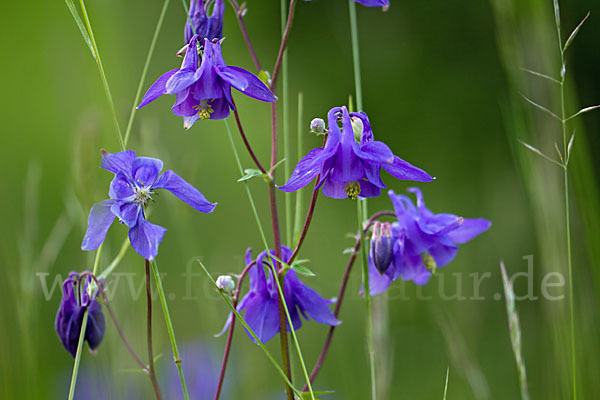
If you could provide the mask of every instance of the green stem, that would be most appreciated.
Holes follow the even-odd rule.
[[[209,278],[214,287],[225,301],[236,317],[269,359],[281,376],[294,393],[301,398],[302,394],[294,387],[281,367],[255,333],[249,326],[233,305],[229,297],[228,297],[220,290],[212,276],[200,260],[196,260],[200,265]]]
[[[141,94],[142,89],[153,54],[156,42],[159,35],[170,0],[165,0],[160,14],[146,59],[140,79],[131,111],[125,134],[124,143],[125,148],[127,145],[133,123],[134,118]]]
[[[303,156],[303,118],[303,93],[299,91],[298,96],[297,130],[297,163],[301,160]],[[302,226],[302,210],[303,190],[297,190],[296,193],[295,216],[294,221],[293,242],[295,248],[295,244],[299,239]],[[284,76],[284,83],[285,81],[285,74]]]
[[[349,8],[351,31],[352,50],[353,56],[354,73],[355,83],[356,99],[357,111],[362,111],[362,92],[361,83],[360,60],[359,52],[358,35],[358,28],[355,2],[353,0],[349,0]]]
[[[363,223],[366,219],[366,215],[363,214],[364,208],[360,202],[357,202],[357,211],[359,228],[358,233],[361,237],[362,242],[360,248],[363,271],[363,283],[367,313],[366,327],[367,333],[367,344],[369,357],[371,394],[371,399],[376,400],[375,362],[375,356],[373,338],[372,309],[369,278],[367,248],[368,244],[365,239],[365,235],[362,235],[363,229]]]
[[[74,396],[80,363],[83,347],[85,335],[85,331],[87,326],[88,318],[88,310],[86,309],[83,316],[82,325],[80,331],[78,345],[75,358],[70,387],[69,391],[68,400],[73,400]],[[93,273],[94,275],[97,271],[100,259],[102,248],[102,243],[98,249],[96,253],[93,269]]]
[[[186,400],[190,400],[182,367],[182,363],[175,337],[174,330],[169,311],[160,275],[156,261],[151,263],[162,307],[172,348],[174,360],[177,367],[184,398]]]
[[[315,400],[310,381],[299,344],[295,332],[287,305],[285,301],[281,284],[279,279],[274,279],[286,316],[295,345],[299,358],[308,386],[311,396],[311,400]],[[252,211],[256,221],[263,244],[270,259],[270,264],[272,271],[274,277],[278,277],[275,261],[272,257],[263,227],[259,217],[253,197],[246,181],[243,181],[248,196]],[[224,120],[225,124],[240,174],[243,175],[243,168],[228,124],[226,120]],[[286,382],[291,389],[293,388],[286,376]],[[279,334],[286,334],[285,332],[281,333]]]
[[[123,151],[126,149],[118,119],[115,107],[111,93],[97,46],[89,18],[85,6],[84,0],[80,0],[80,4],[85,21],[88,33],[90,37],[95,59],[101,78],[107,100],[111,109],[113,122],[117,133],[120,146]]]
[[[289,113],[288,58],[288,54],[287,47],[284,51],[282,61],[282,95],[279,101],[282,105],[283,117],[283,124],[282,128],[283,134],[283,139],[284,157],[286,161],[284,165],[284,172],[286,177],[290,176],[291,157],[290,142]],[[292,211],[291,194],[286,193],[284,197],[285,214],[286,236],[288,245],[291,245],[292,241],[293,228],[292,223]],[[285,29],[287,20],[287,11],[286,0],[280,0],[282,37],[285,33]]]
[[[566,228],[567,252],[568,265],[569,285],[570,330],[572,375],[572,387],[573,399],[577,400],[576,361],[575,334],[574,319],[574,303],[573,288],[572,265],[571,235],[570,230],[570,208],[569,195],[568,172],[567,156],[568,150],[565,104],[564,88],[566,73],[563,69],[560,86],[560,93],[563,147],[563,162],[564,166],[563,170],[564,182],[565,218]],[[561,60],[561,68],[565,69],[564,53],[560,36],[560,29],[558,29]]]

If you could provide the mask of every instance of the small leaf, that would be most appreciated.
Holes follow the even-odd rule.
[[[520,143],[528,149],[537,154],[545,159],[558,165],[564,168],[564,165],[548,156],[543,153],[538,149],[520,140],[519,141]]]
[[[596,106],[592,106],[584,108],[580,110],[576,113],[566,119],[565,121],[571,120],[579,115],[590,111],[595,110],[600,108],[600,105],[594,105]]]
[[[298,273],[305,276],[311,277],[316,276],[310,269],[302,265],[295,262],[293,262],[291,268],[292,269]],[[307,260],[301,260],[304,261],[309,261]]]
[[[72,0],[64,0],[70,12],[83,37],[83,38],[91,52],[95,60],[97,58],[93,49],[91,39],[87,30],[84,25]]]
[[[524,68],[519,68],[522,70],[536,76],[544,78],[556,83],[560,84],[561,82],[558,80],[548,75],[543,74],[535,71]]]
[[[554,146],[557,153],[561,161],[564,163],[564,159],[562,153],[560,151],[556,142],[554,142]]]
[[[268,172],[269,174],[273,172],[277,167],[286,161],[286,158],[283,158],[271,167]]]
[[[258,77],[265,85],[269,85],[270,79],[270,75],[267,71],[263,70],[261,70],[258,75]]]
[[[354,253],[354,248],[347,248],[343,250],[342,254],[350,254]]]
[[[569,157],[571,152],[574,140],[575,135],[575,131],[574,131],[569,141],[567,148],[567,158]]]
[[[320,396],[335,393],[334,391],[313,391],[314,396]],[[310,392],[302,392],[301,395],[301,400],[311,400],[312,398]],[[315,400],[323,400],[319,397],[315,397]]]
[[[559,118],[556,114],[544,107],[536,103],[524,95],[521,96],[528,102],[534,106],[547,113],[556,119],[562,122],[561,118]]]
[[[564,46],[563,51],[563,52],[567,50],[567,49],[574,39],[578,33],[579,30],[583,24],[587,19],[590,15],[589,11],[586,16],[584,18],[579,24],[573,31],[567,40]]]
[[[237,181],[240,182],[246,181],[255,177],[261,176],[263,177],[267,176],[260,171],[261,170],[255,169],[244,169],[245,175],[238,179]]]
[[[554,6],[555,19],[557,30],[560,31],[560,11],[559,7],[558,0],[553,0]],[[562,49],[561,50],[562,52]]]

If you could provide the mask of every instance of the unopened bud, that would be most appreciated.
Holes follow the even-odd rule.
[[[216,283],[216,284],[220,291],[231,292],[235,289],[235,284],[231,276],[227,275],[222,275],[217,278]]]
[[[375,222],[373,230],[373,234],[371,240],[371,257],[374,264],[380,274],[384,274],[387,270],[392,262],[393,250],[393,238],[391,232],[391,227],[389,223],[385,223]]]
[[[362,136],[364,128],[363,121],[359,118],[352,118],[352,126],[354,137],[357,143],[360,143],[361,141]]]
[[[321,118],[314,118],[311,122],[310,126],[310,130],[312,133],[321,134],[325,133],[326,128],[325,121]]]

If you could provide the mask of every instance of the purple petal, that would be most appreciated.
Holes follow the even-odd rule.
[[[88,324],[86,328],[85,337],[91,350],[95,350],[100,344],[104,336],[105,330],[105,319],[101,309],[101,305],[95,300],[94,300],[89,308],[88,315]]]
[[[129,180],[123,173],[118,173],[111,182],[109,189],[109,196],[111,199],[122,200],[127,200],[125,199],[133,200],[134,193]]]
[[[359,181],[360,187],[360,192],[359,197],[363,198],[367,198],[376,197],[380,195],[381,191],[381,189],[377,186],[365,180],[361,180]]]
[[[105,169],[116,174],[120,172],[124,173],[126,177],[131,177],[131,172],[133,160],[136,158],[136,153],[132,150],[115,153],[109,153],[105,151],[102,152],[102,157],[101,168]]]
[[[180,70],[170,77],[170,78],[166,83],[165,92],[168,94],[175,94],[187,88],[196,82],[195,70]]]
[[[452,261],[455,257],[459,248],[451,242],[448,238],[443,238],[428,250],[430,254],[434,259],[436,263],[436,267],[440,268],[443,267]]]
[[[202,193],[171,170],[168,170],[159,177],[153,187],[157,189],[162,188],[168,190],[180,199],[196,210],[205,213],[209,213],[213,211],[217,203],[209,203]]]
[[[384,274],[380,274],[376,267],[374,265],[370,256],[369,258],[369,281],[370,293],[372,296],[377,295],[387,290],[392,281],[392,276],[394,269],[394,262],[390,265]]]
[[[277,100],[277,98],[262,81],[253,74],[241,68],[233,66],[227,66],[216,70],[220,77],[236,89],[250,97],[267,102],[272,102]]]
[[[343,199],[348,197],[345,190],[345,182],[335,182],[327,179],[323,185],[321,190],[324,195],[331,198],[338,199]]]
[[[137,106],[137,110],[143,107],[156,99],[166,93],[166,82],[180,69],[174,69],[169,71],[161,76],[157,80],[148,90],[144,96],[139,106]]]
[[[211,107],[212,107],[213,111],[210,115],[210,119],[215,120],[225,119],[229,116],[230,112],[230,103],[225,97],[221,97],[223,98],[218,98],[208,102]]]
[[[119,220],[130,228],[134,227],[137,223],[139,214],[141,213],[142,208],[134,201],[115,201],[111,207],[111,211]]]
[[[244,316],[244,318],[249,326],[263,343],[271,339],[279,330],[278,300],[269,296],[264,295],[260,296],[256,296],[246,303],[246,310]]]
[[[291,192],[299,189],[305,186],[313,180],[321,171],[321,166],[325,160],[323,156],[324,150],[323,148],[318,148],[312,150],[298,163],[286,184],[278,187],[281,190],[287,192]]]
[[[299,284],[294,289],[293,294],[299,305],[302,311],[306,312],[312,319],[319,323],[334,326],[341,324],[341,322],[334,315],[329,306],[330,302],[321,297],[316,291],[303,284]]]
[[[129,237],[131,245],[138,254],[149,261],[153,261],[158,252],[158,247],[163,238],[166,229],[160,226],[152,224],[145,220],[142,214],[140,213],[137,224],[129,230]]]
[[[198,117],[199,120],[197,107],[200,105],[200,100],[194,99],[193,95],[189,92],[180,92],[177,96],[176,102],[172,108],[173,113],[178,116],[187,117]]]
[[[198,53],[196,44],[199,36],[193,36],[188,44],[188,48],[186,52],[185,56],[182,62],[181,69],[193,70],[195,71],[198,67]]]
[[[114,204],[114,200],[107,200],[94,204],[89,214],[87,230],[81,246],[82,250],[90,251],[91,250],[97,249],[104,240],[107,232],[115,217],[111,210],[111,206]]]
[[[370,7],[384,7],[389,6],[389,0],[352,0],[354,1],[365,6]]]
[[[185,130],[187,130],[191,128],[200,118],[199,118],[198,114],[193,114],[195,115],[183,117],[184,126],[183,126]]]
[[[381,165],[385,170],[395,177],[399,179],[403,179],[424,182],[429,182],[435,179],[427,173],[421,169],[416,167],[394,155],[393,163]]]
[[[430,271],[423,265],[421,257],[419,254],[405,254],[403,258],[403,262],[400,270],[400,274],[403,280],[408,281],[413,280],[415,284],[424,285],[429,279],[431,275],[431,271]]]
[[[132,167],[133,179],[136,184],[146,186],[144,187],[149,187],[153,185],[161,171],[163,167],[163,163],[160,159],[145,157],[137,157],[133,162]]]
[[[449,238],[455,243],[461,244],[469,241],[481,233],[489,229],[491,225],[490,221],[483,219],[463,219],[462,224],[456,229],[448,233]]]
[[[392,163],[394,159],[394,155],[387,145],[382,142],[376,141],[372,141],[368,142],[363,145],[360,145],[355,141],[353,145],[353,149],[357,156],[364,160],[368,161],[372,163],[382,164],[388,164]]]

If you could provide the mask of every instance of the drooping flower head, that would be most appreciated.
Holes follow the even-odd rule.
[[[241,68],[226,65],[221,53],[221,42],[216,39],[210,40],[204,39],[201,46],[202,60],[198,66],[198,53],[197,48],[198,36],[194,35],[190,41],[180,69],[171,70],[160,77],[149,89],[137,108],[141,108],[164,94],[173,94],[177,96],[175,103],[172,109],[174,114],[183,117],[185,129],[189,129],[199,119],[225,119],[235,107],[231,93],[231,86],[250,97],[267,102],[278,100],[263,82],[253,74]]]
[[[335,107],[328,112],[328,134],[325,147],[311,150],[297,165],[287,183],[278,189],[288,192],[297,190],[307,185],[316,177],[320,175],[319,183],[315,190],[321,188],[324,195],[333,198],[377,197],[385,186],[380,177],[380,169],[383,168],[396,178],[424,182],[434,180],[429,174],[394,155],[387,145],[373,139],[373,134],[368,117],[364,111],[349,113],[346,107]],[[356,127],[353,131],[353,119]],[[337,125],[341,121],[341,126]]]
[[[244,318],[250,327],[263,343],[269,340],[280,331],[279,321],[278,300],[279,296],[275,280],[270,265],[270,258],[265,250],[256,258],[256,264],[248,271],[250,282],[249,291],[238,304],[237,311],[245,310]],[[334,301],[325,299],[314,290],[305,285],[297,276],[295,270],[289,269],[284,277],[284,295],[289,313],[295,330],[299,329],[302,325],[301,315],[307,320],[311,318],[317,322],[335,327],[341,323],[334,315],[329,306]],[[282,245],[282,260],[288,261],[292,253],[288,247]],[[246,265],[251,264],[251,249],[247,249],[246,258]],[[268,279],[265,274],[265,267],[269,270]],[[271,255],[275,255],[274,250],[270,250]],[[227,320],[226,328],[231,320]]]
[[[116,174],[110,185],[109,194],[110,199],[97,203],[91,209],[88,221],[87,231],[82,243],[82,250],[93,250],[99,247],[104,240],[107,232],[116,217],[129,228],[129,238],[132,246],[137,253],[146,259],[152,261],[158,252],[158,247],[166,229],[148,222],[145,217],[145,207],[151,201],[154,191],[158,189],[166,189],[196,210],[205,213],[212,212],[217,203],[209,203],[202,193],[171,170],[161,173],[164,163],[159,159],[143,157],[136,157],[135,151],[124,151],[112,154],[103,151],[101,167]]]
[[[202,39],[206,38],[210,40],[215,39],[222,39],[223,18],[224,16],[225,5],[223,0],[215,0],[211,16],[208,15],[209,11],[210,1],[205,4],[204,0],[190,0],[189,17],[186,22],[184,34],[185,43],[189,43],[194,34],[194,30],[201,40]],[[189,24],[191,20],[192,25]],[[193,24],[194,29],[191,28]]]
[[[84,338],[91,350],[95,350],[100,344],[104,336],[105,330],[105,321],[100,304],[95,298],[91,299],[87,289],[92,278],[89,277],[81,281],[81,287],[79,287],[79,274],[75,272],[71,272],[68,279],[64,281],[62,291],[62,299],[55,320],[55,328],[60,339],[65,349],[74,357],[76,356],[80,333],[83,321],[85,311],[88,310],[88,320]]]
[[[385,291],[391,282],[401,277],[405,281],[412,281],[417,284],[422,285],[426,284],[436,268],[443,267],[453,260],[458,250],[458,244],[464,244],[491,227],[490,221],[483,219],[468,219],[445,213],[435,214],[426,208],[421,191],[417,188],[409,188],[408,191],[415,194],[417,199],[416,207],[408,196],[397,195],[392,191],[388,192],[394,206],[397,220],[391,224],[391,232],[394,242],[391,251],[392,260],[385,271],[379,272],[372,252],[369,258],[370,293],[374,295]]]

